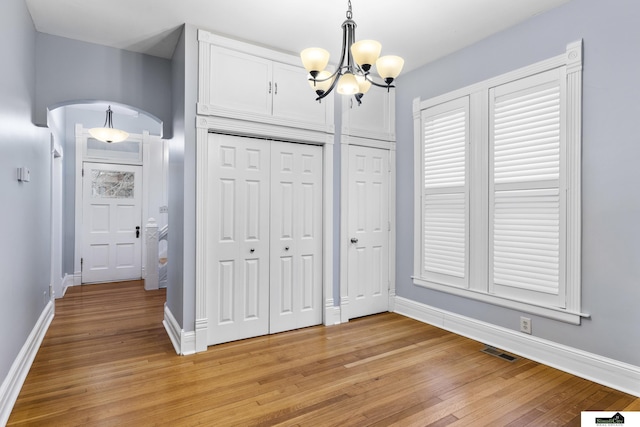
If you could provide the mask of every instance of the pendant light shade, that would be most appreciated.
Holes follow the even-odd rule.
[[[376,63],[376,68],[379,75],[389,84],[399,75],[402,70],[404,63],[404,61],[400,56],[388,55],[379,58]]]
[[[366,94],[372,85],[372,83],[363,76],[357,75],[355,77],[358,84],[359,89],[358,92],[360,94]]]
[[[338,93],[345,95],[354,95],[359,93],[359,86],[355,76],[351,73],[346,73],[341,76],[337,89]]]
[[[335,78],[330,71],[324,70],[316,75],[315,81],[313,78],[308,79],[309,84],[314,91],[320,96],[330,89],[332,85]]]
[[[109,106],[106,112],[106,117],[104,126],[100,128],[93,128],[89,129],[89,132],[92,137],[100,141],[110,143],[116,143],[121,142],[127,139],[129,135],[127,132],[117,129],[113,128],[112,118],[113,112]]]
[[[320,48],[307,48],[302,51],[300,55],[303,65],[308,72],[315,78],[321,71],[325,69],[328,63],[330,55],[328,51],[324,49]]]
[[[380,43],[374,40],[362,40],[354,43],[351,47],[351,51],[355,62],[361,66],[363,71],[368,72],[371,67],[375,64],[380,54],[382,47]]]

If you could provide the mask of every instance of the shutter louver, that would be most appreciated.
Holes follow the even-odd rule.
[[[559,197],[557,189],[547,190],[505,191],[496,192],[494,214],[494,283],[502,285],[554,294],[558,293],[559,257]]]
[[[456,194],[434,194],[425,196],[424,217],[424,269],[430,271],[462,278],[465,276],[466,233],[465,220],[466,210],[464,193]]]
[[[425,124],[424,142],[425,188],[433,188],[459,186],[465,186],[466,148],[466,115],[464,110],[457,110],[450,113],[436,117]]]
[[[494,179],[496,184],[514,182],[559,179],[560,123],[560,89],[557,85],[540,91],[497,102],[495,106],[494,125]]]
[[[423,206],[422,215],[423,221],[422,240],[423,244],[422,271],[423,276],[436,282],[465,287],[467,283],[468,245],[468,204],[467,167],[468,133],[468,99],[464,98],[426,112],[423,116]]]
[[[492,92],[492,124],[491,143],[492,151],[491,204],[490,265],[491,275],[490,288],[498,295],[535,302],[561,306],[564,300],[561,294],[561,255],[562,251],[560,173],[562,133],[561,124],[561,89],[557,74],[549,73],[506,84]]]

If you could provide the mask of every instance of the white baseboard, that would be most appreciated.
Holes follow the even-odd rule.
[[[56,295],[56,298],[61,298],[65,295],[68,288],[75,285],[76,280],[75,275],[73,275],[65,274],[64,278],[62,280],[62,294],[59,296]]]
[[[329,306],[325,308],[325,320],[324,325],[326,326],[337,325],[341,323],[341,307],[337,306]]]
[[[0,388],[0,425],[6,424],[18,396],[44,337],[54,316],[54,303],[50,300],[44,309],[22,348],[13,363],[9,371]]]
[[[640,397],[640,367],[628,364],[581,350],[498,326],[453,313],[400,297],[395,297],[395,312],[492,346],[521,356],[606,386]]]
[[[165,302],[164,311],[164,317],[163,324],[167,332],[177,354],[180,355],[188,355],[196,353],[196,341],[195,332],[185,332],[180,326],[171,312],[166,303]]]

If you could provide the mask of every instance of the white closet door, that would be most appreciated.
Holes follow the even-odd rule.
[[[209,164],[210,170],[207,194],[207,209],[209,235],[207,239],[208,251],[212,256],[207,267],[207,312],[209,317],[208,344],[214,344],[267,334],[269,330],[269,189],[270,145],[268,141],[224,135],[210,134]]]
[[[364,316],[388,310],[389,262],[389,168],[388,151],[369,147],[349,146],[349,160],[348,236],[350,240],[348,252],[348,287],[349,299],[348,314],[349,318]]]
[[[271,156],[271,301],[270,309],[271,319],[270,333],[275,333],[322,323],[322,173],[322,148],[318,146],[277,142],[273,142]]]

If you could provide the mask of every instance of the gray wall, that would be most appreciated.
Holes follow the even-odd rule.
[[[36,50],[37,61],[35,122],[40,125],[46,125],[46,110],[70,101],[93,100],[101,100],[128,105],[149,113],[163,122],[165,127],[163,137],[168,138],[172,135],[171,97],[171,64],[169,60],[46,34],[37,33]]]
[[[397,99],[398,170],[397,193],[398,242],[397,263],[397,292],[400,296],[497,325],[517,330],[522,313],[414,286],[411,281],[413,256],[413,151],[412,98],[426,99],[563,53],[567,44],[580,39],[584,39],[582,183],[583,187],[582,310],[592,315],[578,327],[532,315],[533,335],[640,367],[640,196],[637,186],[640,181],[640,132],[638,125],[640,114],[640,57],[637,53],[640,36],[640,4],[635,0],[574,0],[567,4],[401,77],[398,82]]]
[[[196,209],[196,170],[196,135],[195,126],[197,90],[198,58],[197,29],[190,25],[185,25],[172,59],[173,124],[174,134],[169,144],[169,222],[168,257],[170,261],[168,265],[167,306],[185,331],[195,331],[195,267],[196,233],[195,229]]]
[[[49,298],[51,211],[50,186],[51,162],[49,133],[33,125],[35,90],[35,45],[36,33],[23,0],[3,0],[0,4],[0,26],[3,32],[0,42],[0,57],[5,59],[0,71],[0,199],[4,205],[0,212],[1,235],[0,240],[0,375],[0,381],[4,381],[15,359],[35,325]],[[16,179],[16,167],[28,167],[31,172],[31,182],[19,183]]]

